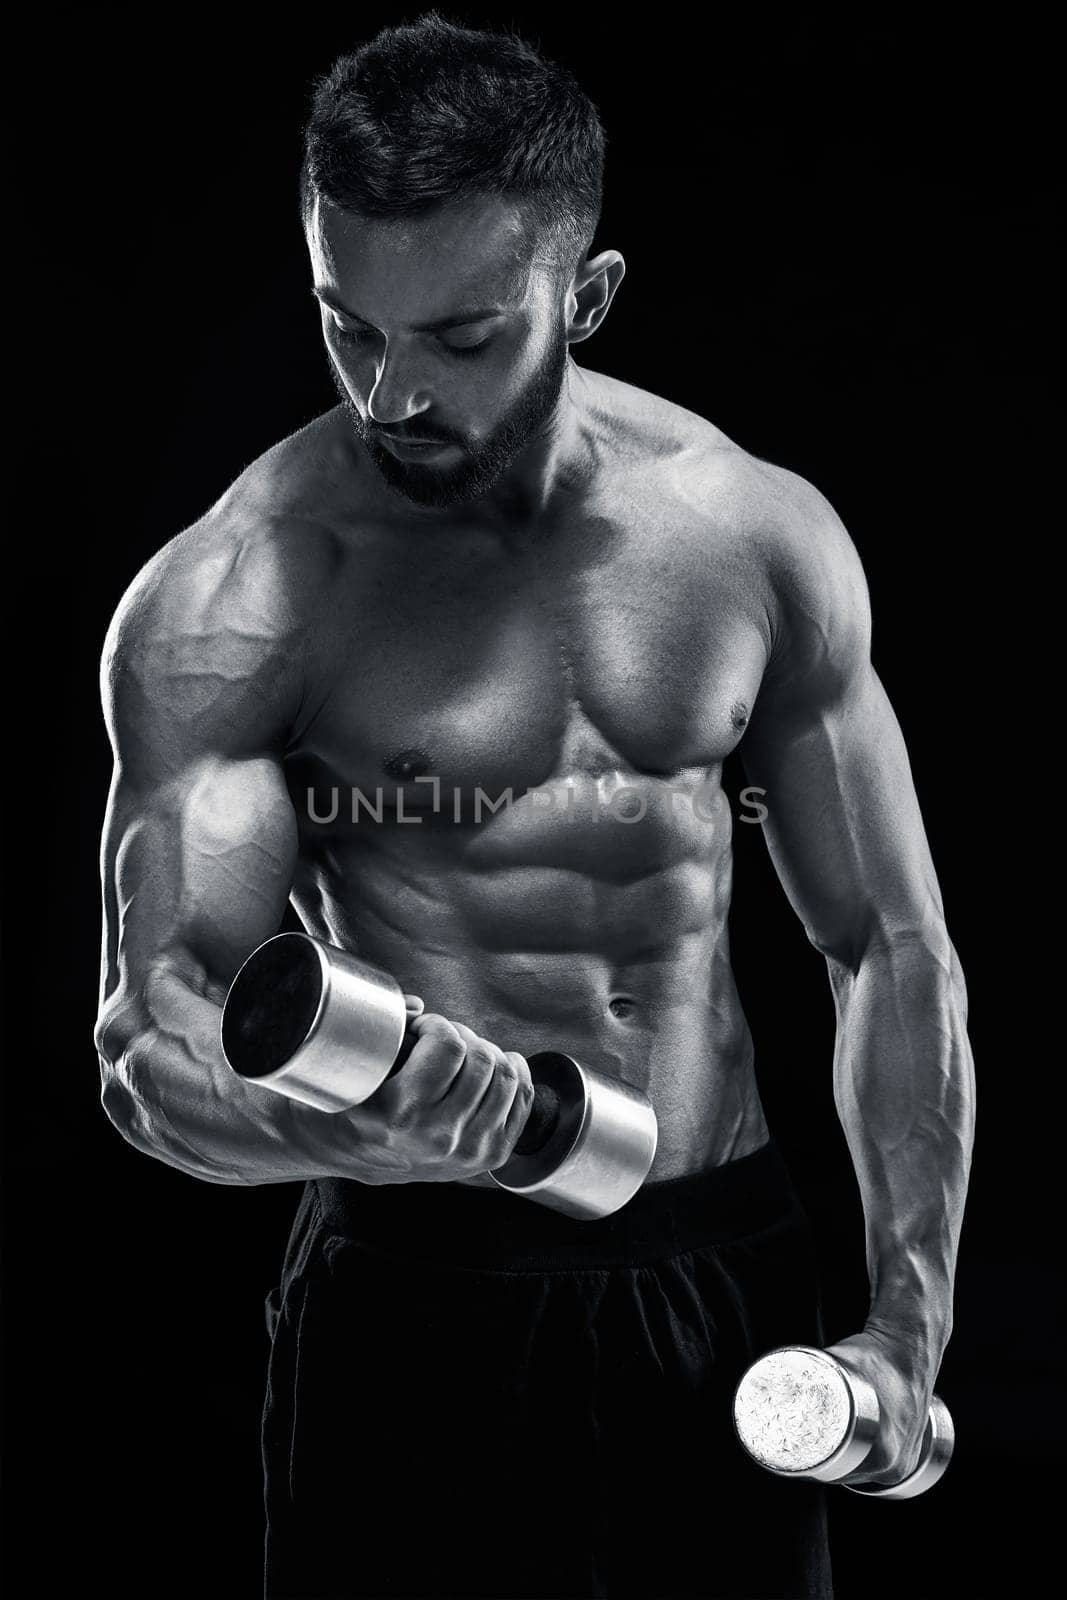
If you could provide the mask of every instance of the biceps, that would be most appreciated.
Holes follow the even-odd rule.
[[[765,834],[778,875],[812,942],[826,954],[851,959],[874,938],[924,927],[931,916],[940,915],[940,899],[903,736],[882,684],[871,668],[852,691],[830,706],[766,719],[744,751],[744,765],[751,780],[765,789]]]
[[[166,784],[146,793],[117,779],[109,801],[103,856],[106,929],[104,997],[121,985],[138,987],[154,963],[166,959],[185,971],[195,966],[207,990],[223,987],[254,946],[277,931],[292,881],[297,849],[296,820],[278,759],[259,757],[241,760],[206,758]]]

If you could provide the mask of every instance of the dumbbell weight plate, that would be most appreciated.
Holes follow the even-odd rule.
[[[228,992],[222,1019],[222,1047],[229,1064],[241,1076],[317,1109],[337,1113],[362,1103],[386,1080],[399,1052],[407,1021],[403,991],[389,973],[303,933],[282,933],[260,945],[242,965]],[[352,1027],[352,1017],[359,1017],[359,1028]]]
[[[735,1429],[742,1445],[760,1465],[779,1475],[833,1483],[861,1465],[878,1430],[879,1404],[873,1385],[850,1368],[846,1376],[841,1363],[814,1347],[792,1346],[773,1350],[748,1367],[736,1389],[733,1410]]]
[[[596,1219],[616,1212],[631,1199],[643,1183],[653,1162],[657,1144],[657,1122],[649,1100],[627,1084],[583,1066],[572,1057],[560,1052],[536,1052],[527,1059],[535,1082],[548,1085],[559,1099],[559,1118],[548,1140],[531,1154],[514,1153],[505,1165],[489,1174],[503,1188],[579,1219]]]

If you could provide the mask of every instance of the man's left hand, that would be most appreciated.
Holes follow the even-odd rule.
[[[925,1372],[903,1340],[897,1340],[870,1328],[826,1347],[827,1354],[838,1357],[865,1377],[878,1395],[880,1414],[879,1429],[863,1464],[845,1478],[842,1483],[892,1485],[903,1481],[917,1466],[936,1374]]]

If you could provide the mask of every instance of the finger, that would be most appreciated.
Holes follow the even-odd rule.
[[[456,1144],[457,1154],[471,1162],[480,1170],[487,1171],[504,1164],[512,1148],[507,1132],[508,1122],[520,1092],[518,1074],[510,1062],[504,1062],[495,1069],[490,1084],[473,1114],[462,1126]],[[525,1118],[520,1118],[520,1131]]]
[[[525,1058],[517,1052],[507,1052],[508,1059],[514,1065],[519,1078],[518,1089],[505,1121],[504,1132],[507,1147],[506,1155],[510,1155],[525,1126],[534,1102],[534,1088],[528,1065]]]
[[[504,1162],[525,1125],[534,1098],[528,1067],[523,1057],[515,1052],[504,1052],[476,1036],[469,1044],[463,1077],[472,1066],[478,1069],[482,1059],[494,1058],[491,1074],[480,1097],[475,1103],[473,1082],[466,1103],[470,1109],[464,1115],[457,1141],[457,1152],[487,1170]],[[458,1080],[444,1101],[444,1107],[453,1111],[459,1108],[461,1087]],[[468,1086],[462,1085],[462,1092],[466,1097]]]
[[[490,1070],[505,1064],[505,1054],[494,1043],[463,1023],[455,1022],[453,1026],[466,1047],[468,1060],[475,1066],[482,1066],[488,1063]],[[458,1082],[454,1081],[450,1093],[459,1088]],[[483,1082],[483,1089],[489,1085]]]
[[[398,1073],[390,1081],[390,1087],[395,1087],[395,1100],[417,1100],[427,1105],[434,1104],[444,1095],[463,1066],[466,1050],[465,1043],[449,1020],[435,1013],[422,1013],[412,1017],[408,1024],[408,1031],[414,1038],[415,1042],[407,1059]]]
[[[476,1115],[483,1097],[491,1090],[495,1073],[501,1069],[510,1083],[516,1076],[503,1051],[465,1025],[456,1023],[454,1027],[465,1045],[466,1054],[461,1070],[454,1076],[443,1097],[442,1109],[453,1120],[467,1120]]]
[[[497,1046],[493,1042],[478,1034],[471,1027],[459,1022],[454,1022],[453,1025],[459,1035],[468,1046],[484,1047],[491,1052],[495,1060],[503,1061],[505,1057],[505,1052]]]
[[[420,996],[404,993],[403,997],[405,1004],[405,1008],[406,1012],[409,1017],[421,1014],[424,1010],[424,1002]]]

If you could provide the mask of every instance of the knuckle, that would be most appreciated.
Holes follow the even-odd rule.
[[[466,1049],[466,1064],[469,1065],[481,1074],[487,1075],[493,1071],[495,1066],[495,1057],[491,1049],[482,1042],[469,1044]]]
[[[513,1104],[515,1110],[521,1112],[524,1119],[532,1109],[535,1097],[535,1090],[532,1082],[527,1078],[519,1081]]]
[[[478,1154],[484,1165],[490,1165],[494,1158],[509,1147],[511,1140],[510,1117],[510,1108],[506,1111],[498,1105],[494,1110],[484,1111],[471,1131],[473,1140],[476,1144]]]
[[[521,1087],[532,1095],[533,1091],[532,1079],[527,1061],[519,1052],[506,1052],[506,1059],[514,1065]]]
[[[458,1041],[459,1035],[457,1029],[449,1020],[440,1014],[432,1013],[424,1013],[415,1020],[420,1037],[429,1036],[436,1038],[447,1038]]]
[[[454,1132],[452,1128],[446,1125],[436,1124],[428,1131],[427,1141],[433,1154],[439,1157],[449,1158],[454,1152],[455,1146]]]
[[[398,1132],[404,1133],[410,1130],[416,1119],[417,1109],[414,1103],[410,1101],[404,1101],[397,1106],[390,1119],[391,1128]]]
[[[482,1160],[486,1169],[490,1170],[504,1164],[510,1156],[516,1140],[516,1135],[509,1134],[502,1129],[497,1131],[496,1135],[485,1143]]]
[[[462,1060],[466,1048],[463,1041],[452,1026],[442,1019],[442,1027],[428,1030],[421,1035],[430,1044],[434,1057],[454,1063]]]
[[[457,1140],[457,1151],[464,1159],[482,1166],[486,1164],[484,1158],[486,1150],[495,1143],[499,1130],[497,1125],[486,1125],[484,1112],[474,1114],[464,1125]]]

